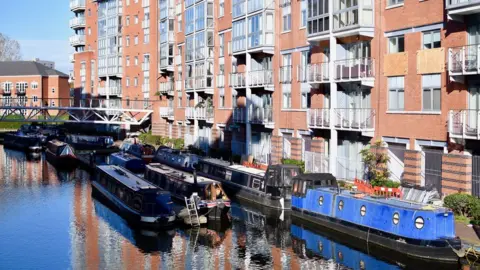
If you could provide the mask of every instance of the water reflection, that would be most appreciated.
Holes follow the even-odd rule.
[[[363,244],[356,245],[349,239],[343,236],[326,235],[292,219],[288,213],[260,209],[250,205],[233,204],[231,209],[232,221],[229,225],[214,223],[198,230],[181,228],[158,232],[133,228],[102,202],[91,196],[90,173],[79,168],[71,172],[58,172],[43,158],[29,160],[23,153],[0,149],[0,269],[24,268],[29,269],[234,269],[377,269],[415,268],[419,265],[409,265],[408,260],[393,258],[388,253],[373,250]],[[432,270],[442,267],[431,266]]]

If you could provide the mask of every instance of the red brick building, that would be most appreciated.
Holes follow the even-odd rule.
[[[70,95],[69,76],[57,70],[47,67],[40,63],[32,61],[13,61],[11,62],[0,62],[0,78],[1,102],[5,105],[12,105],[17,104],[22,105],[37,106],[46,105],[45,102],[50,106],[58,106],[59,102],[65,105],[69,103],[68,99]]]
[[[85,93],[103,96],[108,93],[115,98],[156,100],[152,122],[153,133],[182,139],[203,149],[218,148],[230,150],[235,154],[250,154],[260,163],[277,163],[283,158],[304,159],[311,170],[332,172],[339,178],[351,179],[364,176],[359,151],[374,140],[384,140],[390,159],[389,166],[393,179],[437,187],[443,193],[473,190],[480,195],[480,159],[478,155],[480,95],[479,59],[480,29],[480,0],[421,1],[415,0],[317,0],[289,1],[235,0],[229,1],[123,0],[93,1],[71,0],[71,8],[75,15],[70,24],[77,34],[70,39],[77,52],[75,56],[75,85]]]

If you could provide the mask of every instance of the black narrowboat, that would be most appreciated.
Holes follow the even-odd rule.
[[[196,166],[198,174],[221,182],[230,199],[245,200],[261,205],[282,210],[291,210],[292,178],[300,174],[300,167],[293,165],[273,165],[269,166],[266,172],[258,169],[246,167],[241,165],[230,165],[230,163],[216,159],[201,159]]]
[[[26,134],[20,131],[15,132],[11,132],[4,135],[4,140],[3,145],[7,148],[15,149],[27,152],[42,152],[42,145],[44,144],[45,138],[44,136],[36,134]]]
[[[196,202],[199,215],[205,215],[211,220],[220,220],[229,212],[230,206],[230,200],[222,188],[221,183],[205,177],[197,176],[195,171],[193,174],[179,171],[168,166],[157,163],[153,163],[146,166],[145,179],[151,183],[163,189],[171,192],[172,197],[183,203],[185,202],[183,198],[190,198],[195,192],[198,196],[199,200]]]
[[[152,185],[143,179],[118,166],[108,165],[102,165],[96,167],[96,179],[92,183],[93,188],[92,192],[107,200],[119,214],[132,223],[151,228],[158,228],[172,226],[175,220],[175,213],[172,209],[172,203],[170,193]]]
[[[47,143],[46,148],[45,154],[48,161],[54,165],[59,168],[74,168],[77,164],[77,160],[76,156],[72,147],[66,143],[58,140],[52,140]]]
[[[189,172],[193,172],[197,163],[200,159],[200,157],[194,154],[189,153],[178,150],[172,149],[168,147],[164,147],[160,146],[157,150],[153,159],[154,162],[158,162],[169,166],[178,169]]]
[[[108,148],[112,148],[114,142],[112,136],[96,136],[82,135],[68,134],[65,139],[67,143],[71,145],[77,150],[104,150]]]

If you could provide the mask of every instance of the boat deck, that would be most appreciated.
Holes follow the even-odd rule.
[[[140,177],[130,172],[129,171],[118,166],[108,165],[100,165],[96,167],[102,171],[129,187],[133,190],[137,191],[143,189],[158,189],[157,187],[151,184]]]
[[[151,163],[146,166],[146,167],[151,170],[171,177],[178,178],[182,179],[182,181],[193,184],[194,182],[194,177],[192,173],[189,173],[174,169],[166,165],[158,163]],[[197,176],[197,183],[219,183],[219,182],[209,178],[201,176]]]

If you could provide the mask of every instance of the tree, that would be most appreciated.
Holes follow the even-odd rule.
[[[11,39],[7,36],[1,33],[0,34],[0,61],[16,61],[21,60],[22,56],[21,55],[21,48],[19,42],[15,40]]]
[[[376,141],[373,145],[373,149],[370,147],[365,148],[360,151],[360,154],[367,170],[366,172],[367,178],[372,186],[385,186],[389,180],[390,173],[389,173],[387,164],[389,160],[389,157],[387,153],[381,149],[385,144],[381,141]]]

